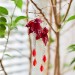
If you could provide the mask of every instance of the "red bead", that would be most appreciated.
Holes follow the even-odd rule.
[[[35,58],[36,55],[36,51],[37,50],[33,49],[32,54]]]
[[[43,65],[40,66],[40,71],[42,72],[44,69]]]
[[[45,54],[43,57],[43,62],[47,62],[45,61],[47,60]]]
[[[33,66],[36,66],[37,62],[35,58],[33,61]]]

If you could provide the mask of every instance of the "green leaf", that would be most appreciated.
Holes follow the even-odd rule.
[[[4,38],[5,36],[5,30],[0,30],[0,38]]]
[[[73,44],[68,47],[69,52],[71,52],[75,51],[75,44]]]
[[[0,24],[0,38],[4,38],[5,34],[6,26],[2,24]]]
[[[14,21],[12,25],[12,28],[15,28],[16,27],[18,22],[24,19],[27,19],[29,17],[25,16],[18,16]]]
[[[3,31],[7,28],[3,25],[0,25],[0,30],[4,30]]]
[[[23,1],[21,0],[13,0],[11,1],[15,1],[14,2],[18,8],[22,9]]]
[[[4,15],[8,15],[8,10],[4,7],[0,6],[0,16]]]
[[[75,15],[74,15],[70,17],[65,21],[69,22],[67,21],[75,20]]]
[[[27,19],[29,17],[25,16],[18,16],[15,20],[14,22],[15,24],[21,20],[23,19]]]
[[[75,64],[75,59],[74,57],[70,64],[71,66],[74,62]]]
[[[0,17],[0,25],[5,25],[7,21],[5,17]]]

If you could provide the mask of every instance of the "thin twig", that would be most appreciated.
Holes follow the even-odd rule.
[[[7,74],[3,65],[2,60],[0,60],[0,62],[2,69],[3,70],[5,75],[7,75]]]
[[[9,29],[8,34],[7,41],[6,42],[4,51],[3,49],[3,54],[1,60],[3,60],[4,54],[6,50],[9,39],[10,31]]]
[[[55,33],[57,32],[53,29],[53,28],[51,24],[45,16],[43,12],[42,11],[33,0],[29,0],[33,3],[31,4],[35,4],[34,5],[39,11],[48,24]]]
[[[70,2],[68,8],[64,17],[62,21],[63,22],[64,22],[69,12],[71,5],[73,0],[70,0]]]
[[[41,13],[33,12],[28,12],[28,13],[39,14]]]

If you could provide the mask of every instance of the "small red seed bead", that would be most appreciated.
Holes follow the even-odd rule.
[[[45,54],[43,57],[43,62],[46,62],[47,59]]]
[[[33,61],[33,66],[36,66],[37,62],[35,58]]]
[[[43,65],[40,66],[40,71],[42,72],[44,69]]]
[[[33,49],[32,54],[35,58],[36,55],[36,51],[37,50]]]

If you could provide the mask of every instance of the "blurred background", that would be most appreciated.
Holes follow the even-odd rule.
[[[15,29],[11,31],[10,35],[9,40],[3,61],[3,64],[8,75],[29,75],[30,71],[30,46],[28,32],[27,28],[25,26],[27,22],[23,20],[24,21],[21,21]],[[68,23],[62,27],[60,34],[60,54],[61,60],[60,58],[61,64],[61,75],[75,75],[75,72],[72,67],[69,67],[69,63],[70,63],[72,58],[75,57],[75,53],[72,53],[68,54],[67,47],[72,44],[75,44],[75,21],[72,21]],[[32,69],[32,75],[35,75],[36,73],[40,75],[46,75],[46,73],[44,73],[48,71],[45,70],[45,71],[41,73],[38,68],[42,61],[40,59],[41,55],[42,57],[43,49],[45,52],[47,49],[48,48],[44,46],[41,40],[39,40],[38,42],[37,40],[36,48],[38,53],[37,58],[38,62],[39,61],[38,65],[34,68],[33,66]],[[45,14],[48,19],[49,19],[49,13],[50,3],[49,5],[50,1],[48,0],[34,0],[35,3],[42,9],[44,14]],[[9,12],[9,16],[12,14],[15,7],[15,5],[13,1],[9,0],[0,0],[0,6],[6,7],[7,8]],[[33,19],[37,17],[42,17],[38,12],[38,11],[32,3],[30,1],[29,5],[29,9],[28,7],[29,12],[28,14],[29,16],[29,20]],[[50,52],[51,50],[50,54],[51,54],[50,61],[51,65],[50,63],[50,75],[53,75],[54,65],[53,67],[54,63],[54,59],[55,51],[54,53],[55,47],[55,43],[54,41],[51,45],[50,50],[51,48]],[[22,15],[25,16],[26,14],[26,8],[27,0],[23,0],[23,6],[21,11],[19,8],[16,8],[16,9],[14,13],[14,17]],[[66,13],[65,12],[67,9],[68,4],[70,0],[62,0],[62,7],[61,14],[62,16]],[[6,40],[6,38],[0,38],[0,59],[2,56],[2,52],[3,52]],[[67,18],[73,15],[75,15],[75,0],[73,0],[71,8]],[[45,21],[42,25],[44,27],[46,26],[48,29],[49,27]],[[34,47],[34,38],[32,38],[32,47]],[[0,75],[4,75],[3,71],[1,71],[0,70]],[[47,67],[47,63],[44,63],[45,67]],[[55,37],[53,33],[52,33],[53,35],[52,34],[53,39]],[[46,56],[48,54],[46,51]],[[40,52],[39,50],[41,50],[41,54]],[[9,17],[8,18],[9,21]],[[1,70],[1,66],[0,69]]]

